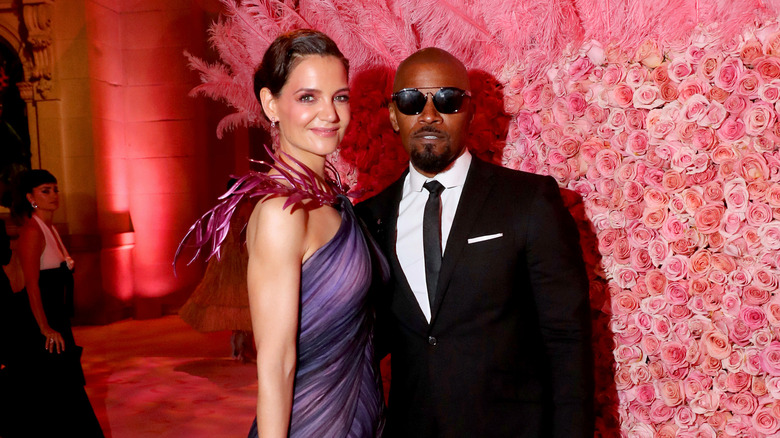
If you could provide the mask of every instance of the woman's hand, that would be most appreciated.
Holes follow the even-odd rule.
[[[41,330],[41,332],[46,338],[45,344],[44,348],[50,353],[54,353],[56,351],[58,355],[65,350],[65,345],[64,340],[61,334],[55,330],[54,330],[49,327],[45,329]]]

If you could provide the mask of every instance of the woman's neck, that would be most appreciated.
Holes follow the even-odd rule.
[[[53,220],[53,211],[49,211],[38,209],[37,209],[32,213],[40,219],[48,226],[52,226]]]
[[[304,165],[322,179],[325,180],[325,157],[311,153],[304,152],[295,149],[280,147],[277,158],[284,161],[287,165],[300,172],[305,172],[305,170],[297,163],[289,158],[291,157]]]

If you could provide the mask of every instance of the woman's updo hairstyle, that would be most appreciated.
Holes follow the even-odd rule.
[[[255,96],[259,101],[259,93],[262,88],[268,88],[274,97],[278,97],[291,72],[303,58],[308,55],[333,56],[337,58],[343,63],[345,70],[349,73],[349,66],[348,62],[333,40],[323,33],[315,30],[307,29],[299,29],[281,35],[275,39],[266,51],[261,62],[254,75],[254,90]]]
[[[30,218],[34,210],[26,195],[32,193],[34,188],[44,184],[57,184],[57,179],[48,171],[41,169],[34,169],[21,172],[17,177],[15,185],[12,209],[13,215],[18,218]]]

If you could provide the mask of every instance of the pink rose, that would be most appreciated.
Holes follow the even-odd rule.
[[[739,392],[745,389],[750,385],[751,381],[751,376],[746,373],[739,371],[741,372],[733,372],[728,375],[726,381],[727,390],[734,393]]]
[[[640,349],[635,346],[621,345],[616,347],[614,351],[614,355],[616,362],[621,363],[636,363],[642,359],[642,353]]]
[[[583,94],[575,91],[571,93],[566,97],[566,101],[571,112],[575,117],[581,117],[585,114],[588,104]]]
[[[719,227],[721,219],[725,211],[724,207],[720,205],[706,205],[697,211],[694,217],[695,223],[700,233],[705,234],[715,233]]]
[[[767,324],[767,320],[766,316],[762,310],[758,307],[752,306],[743,306],[739,313],[740,319],[744,320],[745,324],[752,330],[756,330],[766,325]]]
[[[722,62],[715,76],[713,81],[715,85],[729,92],[734,91],[738,80],[744,71],[744,67],[742,63],[739,59],[729,58]]]
[[[733,394],[724,400],[724,404],[727,409],[737,414],[746,415],[752,414],[758,406],[758,402],[752,394],[745,392],[742,392]]]
[[[690,293],[695,296],[700,295],[709,289],[710,284],[705,275],[698,273],[696,269],[704,269],[708,271],[710,267],[710,254],[708,250],[704,249],[700,249],[695,252],[691,259],[691,273],[695,276],[702,275],[695,278],[691,278],[689,281]]]
[[[756,40],[751,40],[746,42],[739,52],[740,59],[744,62],[745,65],[752,66],[754,65],[754,61],[763,55],[763,51],[761,43]]]
[[[694,395],[690,402],[690,408],[693,413],[701,415],[705,415],[713,413],[718,409],[720,401],[720,397],[719,393],[713,390],[704,390]]]
[[[572,81],[577,81],[582,78],[586,76],[594,67],[592,62],[586,57],[580,57],[573,61],[570,65],[568,71],[570,77]]]
[[[620,344],[625,345],[633,345],[638,344],[642,337],[642,333],[638,327],[634,325],[631,325],[622,331],[617,333],[617,338]]]
[[[702,126],[709,127],[716,129],[720,127],[722,123],[727,117],[728,113],[723,105],[718,102],[714,101],[710,102],[705,114],[698,122]]]
[[[610,128],[616,131],[622,131],[626,122],[625,111],[620,108],[613,108],[609,113],[606,123]]]
[[[627,70],[625,80],[626,84],[635,89],[642,85],[645,81],[647,79],[648,73],[647,69],[639,64],[632,64]]]
[[[761,368],[767,373],[772,376],[780,376],[780,342],[775,341],[770,343],[770,345],[763,350],[761,354]]]
[[[542,129],[541,134],[541,139],[547,146],[552,147],[556,147],[559,143],[563,134],[561,129],[558,125],[550,123],[545,125]]]
[[[638,278],[638,274],[635,269],[623,267],[618,269],[614,278],[616,282],[619,287],[628,289],[633,288],[636,284],[636,279]],[[633,257],[634,253],[631,253],[630,257]]]
[[[769,168],[765,159],[761,154],[751,153],[743,156],[737,164],[737,170],[739,174],[745,181],[750,182],[761,180],[768,180],[771,176]]]
[[[667,241],[660,236],[649,243],[648,248],[649,253],[654,265],[658,266],[665,261],[669,254],[670,249]],[[655,210],[646,216],[643,221],[646,225],[649,222],[648,228],[653,228],[652,218],[655,212],[663,212],[666,210]],[[661,225],[664,220],[660,220]],[[660,223],[659,226],[654,228],[660,228]]]
[[[709,87],[707,86],[698,79],[694,78],[688,78],[681,83],[678,88],[678,100],[684,103],[693,96],[697,95],[704,96],[706,92]]]
[[[718,164],[725,164],[735,160],[739,157],[733,147],[725,145],[718,145],[712,152],[711,156],[713,161]]]
[[[719,70],[720,65],[722,58],[720,53],[715,52],[713,53],[709,53],[704,55],[700,62],[697,74],[705,80],[709,81],[713,79]]]
[[[731,346],[726,335],[719,331],[715,330],[710,330],[702,336],[702,340],[703,346],[708,355],[717,359],[726,359],[731,353]]]
[[[764,101],[773,104],[780,100],[780,80],[775,79],[770,82],[762,84],[759,88],[758,92],[758,96]]]
[[[646,355],[656,355],[660,350],[661,343],[655,335],[651,334],[646,334],[641,340],[641,346]]]
[[[703,118],[709,109],[710,105],[707,99],[702,95],[697,94],[690,97],[683,105],[680,113],[683,120],[694,122],[697,122]]]
[[[523,100],[527,109],[531,111],[539,111],[542,107],[542,94],[545,84],[544,82],[540,81],[535,81],[534,83],[530,84],[523,90],[522,95]]]
[[[766,129],[771,127],[775,121],[775,109],[768,103],[759,101],[746,109],[742,114],[742,119],[745,125],[745,130],[746,134],[756,136],[763,134]]]
[[[619,154],[613,150],[609,149],[605,149],[597,152],[595,159],[595,165],[600,174],[606,177],[612,176],[617,168],[620,164],[621,158]]]
[[[712,260],[713,267],[720,270],[724,272],[730,272],[736,269],[736,264],[735,260],[731,257],[725,254],[719,253],[713,253]]]
[[[661,100],[665,102],[671,102],[676,100],[679,95],[677,87],[673,83],[667,82],[661,84],[657,84],[658,89],[658,93]],[[645,100],[646,98],[642,99]]]
[[[776,417],[774,416],[771,408],[767,406],[762,406],[757,409],[755,413],[751,418],[751,422],[755,428],[757,432],[767,435],[775,434],[780,428],[780,423]]]
[[[684,401],[684,392],[680,382],[669,379],[663,379],[663,380],[656,382],[657,388],[657,392],[660,394],[661,398],[666,405],[671,407],[679,405]]]
[[[645,281],[647,288],[648,292],[652,295],[660,295],[665,289],[667,284],[667,280],[665,275],[659,270],[649,270],[645,275]],[[779,311],[778,315],[780,315],[780,306],[777,307]]]
[[[649,413],[651,421],[655,423],[662,423],[668,421],[674,417],[675,413],[675,409],[666,405],[663,401],[659,400],[654,400],[650,408]]]
[[[685,188],[687,189],[682,191],[681,196],[685,210],[688,214],[692,215],[705,204],[705,200],[702,195],[702,189],[698,187]]]
[[[780,224],[774,223],[769,223],[760,226],[758,230],[759,234],[761,237],[761,244],[766,248],[771,250],[775,250],[780,249]]]
[[[635,400],[639,403],[643,405],[648,406],[655,400],[655,389],[652,384],[641,384],[634,388]]]
[[[610,96],[610,101],[616,106],[623,108],[627,108],[631,106],[633,102],[633,96],[634,92],[630,87],[624,84],[618,84],[611,89]]]
[[[640,109],[630,108],[625,110],[626,120],[626,127],[631,131],[640,130],[644,130],[645,124],[646,114],[648,112]]]
[[[651,110],[647,120],[647,128],[652,138],[660,139],[665,138],[669,133],[674,132],[675,124],[673,120],[662,117],[653,117],[653,111],[659,111],[657,110]]]
[[[707,273],[711,268],[711,252],[706,249],[700,249],[691,256],[690,261],[690,270],[692,274],[697,275],[703,275]]]
[[[763,395],[767,394],[767,390],[763,376],[752,376],[751,381],[751,392],[755,395],[759,397],[763,396]]]
[[[662,236],[668,241],[676,241],[683,238],[685,236],[685,232],[687,228],[685,224],[676,217],[670,216],[663,224],[660,231]]]
[[[658,87],[649,83],[647,83],[640,86],[632,95],[632,103],[635,108],[650,109],[658,108],[664,104],[665,102]]]
[[[682,344],[675,342],[664,343],[661,347],[660,354],[661,359],[667,367],[669,369],[675,369],[689,366],[685,361],[686,355],[686,349]]]
[[[609,85],[613,86],[618,84],[623,80],[625,73],[623,66],[619,64],[609,64],[605,69],[602,77],[602,81],[605,85]]]
[[[642,248],[634,250],[631,254],[631,266],[633,270],[640,272],[645,272],[652,267],[652,260],[647,250]]]
[[[753,201],[759,201],[763,200],[770,186],[768,182],[764,181],[757,180],[752,182],[748,184],[747,188],[749,193],[750,199]]]
[[[639,302],[638,298],[634,295],[627,292],[623,292],[617,296],[612,298],[612,310],[613,314],[618,315],[626,315],[631,313],[635,311],[639,308]]]
[[[520,132],[525,136],[529,138],[533,138],[541,132],[541,126],[538,114],[524,110],[518,112],[515,118],[515,121]]]
[[[615,384],[616,389],[620,391],[624,391],[632,386],[629,370],[627,366],[621,366],[621,364],[617,364],[616,370],[614,374],[614,378]]]
[[[632,364],[630,368],[631,381],[638,385],[638,384],[647,383],[652,381],[652,377],[649,370],[648,365],[641,363]]]
[[[754,65],[754,69],[765,81],[769,81],[780,78],[780,61],[777,57],[771,56],[765,56],[757,59]]]
[[[724,192],[726,204],[730,212],[745,213],[747,209],[749,198],[745,181],[741,179],[733,179],[725,183]]]
[[[723,121],[720,127],[716,131],[721,140],[733,142],[743,137],[746,132],[745,124],[740,120],[734,117],[729,117]]]
[[[585,117],[588,122],[592,125],[597,125],[603,123],[607,118],[609,111],[605,109],[594,103],[587,106],[585,113]]]
[[[721,360],[714,358],[710,356],[704,356],[700,365],[700,370],[705,374],[709,376],[714,376],[718,374],[722,369],[722,365]]]
[[[762,302],[753,301],[753,304],[764,304],[763,298],[767,296],[763,292],[770,291],[775,291],[778,287],[778,277],[772,272],[765,268],[759,268],[754,272],[753,279],[753,283],[761,292],[756,291],[756,294],[761,293]]]
[[[663,208],[653,210],[647,209],[643,212],[642,222],[649,228],[654,229],[660,229],[667,218],[667,210]],[[651,257],[653,252],[651,248]]]
[[[677,192],[682,190],[686,185],[685,176],[679,172],[674,170],[668,170],[663,174],[662,185],[663,189],[668,192]]]
[[[772,210],[770,206],[766,204],[760,203],[750,203],[747,210],[746,217],[748,224],[754,227],[765,223],[769,223],[772,219]]]
[[[739,79],[737,83],[735,92],[745,96],[751,99],[757,99],[759,94],[759,89],[762,84],[762,80],[760,78],[755,72],[749,70],[744,72],[742,76]]]
[[[692,74],[693,70],[691,66],[688,61],[683,58],[676,58],[669,63],[668,69],[668,73],[670,80],[674,82],[679,83]]]
[[[706,184],[703,191],[702,195],[706,203],[716,203],[722,201],[724,198],[721,182],[717,181],[713,181]],[[780,208],[780,185],[778,185],[778,205]],[[689,212],[691,214],[696,210]]]
[[[736,94],[732,94],[724,101],[723,105],[725,110],[733,116],[737,116],[741,115],[750,103],[746,97]]]

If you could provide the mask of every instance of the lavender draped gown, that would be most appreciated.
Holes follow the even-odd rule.
[[[201,217],[190,229],[176,252],[174,263],[185,247],[196,247],[194,259],[204,250],[217,258],[230,226],[230,219],[241,199],[267,196],[287,196],[285,208],[306,199],[318,205],[330,205],[339,210],[342,222],[334,237],[319,249],[302,264],[301,273],[298,352],[289,436],[304,438],[367,438],[381,436],[384,423],[381,378],[374,359],[373,342],[374,308],[369,296],[369,288],[374,277],[386,279],[389,271],[387,262],[368,233],[364,232],[348,198],[344,196],[338,183],[325,188],[318,184],[312,171],[289,155],[285,158],[296,163],[303,172],[288,165],[277,157],[275,165],[266,163],[280,174],[274,175],[252,172],[239,179],[229,191],[220,198],[221,202]],[[249,438],[258,437],[256,418],[249,432]]]
[[[299,332],[298,357],[294,387],[294,395],[289,437],[374,437],[381,433],[382,420],[381,380],[374,364],[372,337],[373,313],[368,293],[372,277],[371,250],[347,197],[339,196],[342,223],[335,236],[303,263],[301,277],[301,309]],[[249,433],[250,438],[258,437],[256,419]]]

